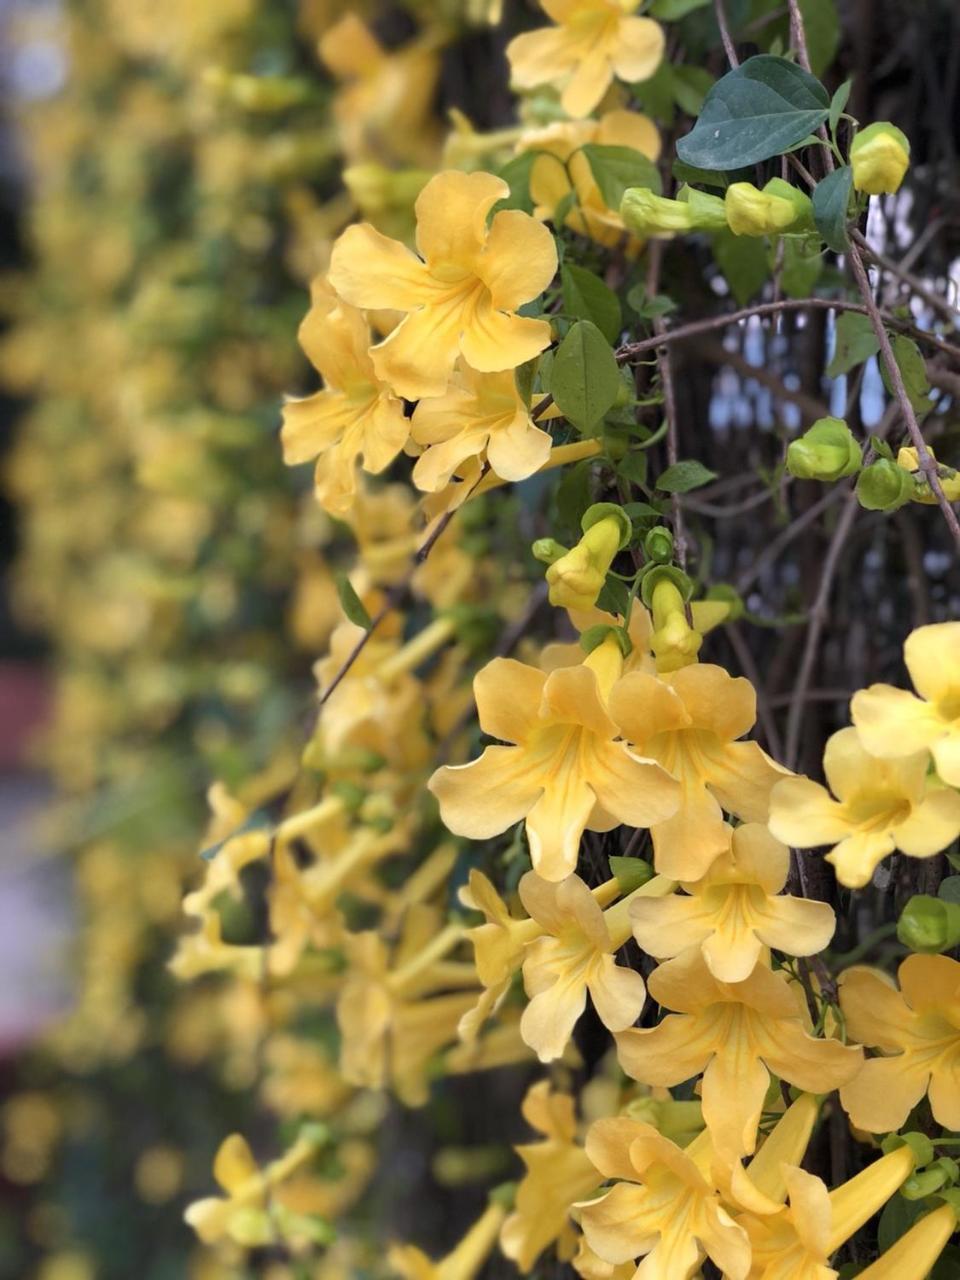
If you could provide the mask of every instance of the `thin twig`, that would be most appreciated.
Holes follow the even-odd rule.
[[[939,313],[946,320],[955,326],[960,318],[960,312],[945,298],[940,296],[929,289],[910,271],[872,247],[860,231],[855,228],[850,231],[851,237],[858,246],[872,258],[874,262],[895,276],[905,284],[914,295],[920,298],[933,310]]]
[[[838,299],[813,298],[801,299],[784,298],[776,302],[760,303],[739,310],[701,319],[653,337],[622,345],[616,352],[617,360],[625,362],[668,343],[684,340],[756,317],[775,315],[783,312],[807,309],[846,311],[869,315],[867,306]],[[960,359],[960,349],[935,335],[918,329],[914,326],[886,313],[881,313],[887,324],[922,341],[927,342],[956,359]]]
[[[656,358],[664,399],[664,412],[667,424],[666,447],[668,467],[674,467],[679,459],[677,408],[669,348],[665,345],[656,346]],[[676,558],[682,570],[686,567],[687,544],[681,497],[675,492],[671,498],[671,509]],[[658,292],[663,243],[655,239],[650,248],[647,287],[648,296],[653,297]],[[658,315],[654,320],[655,334],[661,338],[665,332],[665,319]]]
[[[936,499],[955,544],[960,552],[960,520],[944,493],[937,470],[937,465],[927,447],[908,393],[878,306],[874,298],[867,273],[858,246],[851,242],[847,256],[862,296],[878,342],[882,359],[912,442],[917,452],[918,468],[927,481]]]
[[[818,651],[820,638],[827,619],[831,591],[842,551],[858,511],[858,502],[854,489],[847,486],[845,501],[827,551],[817,592],[810,610],[810,619],[798,676],[788,715],[786,742],[786,763],[788,768],[795,769],[798,761],[802,715],[806,692],[809,687]]]
[[[774,757],[780,758],[782,754],[782,744],[776,720],[771,711],[769,699],[763,685],[759,670],[748,645],[737,624],[730,624],[724,630],[741,668],[757,692],[757,713],[761,728],[766,739],[766,747]]]
[[[731,68],[739,67],[739,61],[731,35],[725,8],[724,0],[714,0],[714,7],[716,19],[725,53]]]
[[[736,587],[740,593],[745,593],[753,584],[778,557],[784,549],[827,509],[841,498],[844,491],[842,487],[833,487],[809,508],[798,516],[771,541],[748,569],[741,574]]]

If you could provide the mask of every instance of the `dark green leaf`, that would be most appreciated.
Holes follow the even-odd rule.
[[[849,199],[852,185],[852,169],[845,165],[836,169],[817,184],[812,197],[814,217],[817,228],[828,247],[838,253],[844,253],[848,248],[847,220]]]
[[[713,251],[715,259],[727,282],[736,301],[742,306],[747,304],[763,286],[771,273],[764,243],[761,238],[745,236],[734,236],[732,232],[720,232],[713,237]]]
[[[556,507],[558,527],[557,532],[566,539],[578,540],[582,532],[580,522],[584,513],[591,504],[590,484],[591,464],[589,460],[584,460],[565,470],[556,492]]]
[[[629,588],[618,578],[608,574],[604,586],[597,599],[597,607],[605,612],[618,616],[625,616],[629,606]]]
[[[618,340],[622,325],[622,319],[620,303],[616,295],[598,276],[582,267],[571,263],[563,266],[561,276],[563,300],[566,313],[574,318],[592,321],[612,345]]]
[[[493,213],[506,209],[519,209],[526,212],[532,212],[533,202],[530,191],[530,183],[532,168],[538,156],[534,151],[525,151],[514,157],[500,168],[499,175],[510,187],[510,193],[494,206]]]
[[[896,1193],[887,1203],[880,1217],[878,1225],[878,1242],[880,1251],[884,1252],[901,1237],[929,1207],[922,1201],[909,1201]]]
[[[664,492],[679,494],[686,493],[707,484],[716,478],[716,474],[707,468],[697,460],[684,460],[669,467],[658,477],[655,488]]]
[[[878,352],[879,346],[870,318],[857,312],[843,312],[836,321],[836,342],[834,354],[826,370],[828,377],[835,378],[845,374]]]
[[[684,162],[707,169],[728,170],[754,164],[779,154],[816,130],[828,116],[829,98],[825,89],[814,77],[786,59],[762,54],[749,59],[719,80],[708,93],[694,129],[677,143],[677,153]]]
[[[595,144],[585,144],[582,151],[588,162],[604,203],[612,210],[618,210],[624,193],[630,187],[646,187],[660,195],[662,188],[659,173],[655,164],[635,148],[623,146],[607,146]]]
[[[584,431],[590,431],[614,404],[621,385],[619,369],[612,348],[597,326],[589,321],[579,321],[573,325],[555,353],[551,377],[551,393],[559,409],[572,424]]]
[[[960,875],[954,875],[946,878],[942,881],[938,891],[938,896],[945,901],[960,904]]]
[[[662,124],[668,126],[672,123],[675,113],[675,90],[673,68],[665,59],[651,78],[633,86],[633,94],[639,106],[649,115]]]
[[[345,574],[338,574],[336,578],[336,586],[341,606],[345,615],[350,621],[366,630],[370,628],[372,621],[368,612]]]
[[[840,118],[848,102],[852,86],[852,80],[847,79],[835,92],[831,100],[828,119],[831,135],[835,133]]]
[[[704,169],[675,160],[672,167],[673,176],[679,182],[699,186],[705,186],[724,189],[729,185],[732,179],[732,175],[721,171]]]
[[[928,413],[933,404],[928,395],[930,386],[924,361],[917,344],[905,335],[898,334],[891,337],[893,352],[902,377],[909,401],[916,413],[921,414]],[[881,360],[880,365],[884,383],[891,395],[894,394],[885,365]]]
[[[654,876],[654,869],[650,863],[641,858],[611,855],[609,859],[611,873],[616,878],[621,895],[627,895],[649,881]]]

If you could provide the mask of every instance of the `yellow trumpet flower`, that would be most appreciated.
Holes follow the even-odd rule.
[[[622,821],[638,827],[661,821],[675,812],[679,787],[658,764],[634,754],[619,738],[619,729],[603,703],[603,686],[609,687],[610,646],[605,641],[580,666],[559,669],[548,674],[511,659],[496,658],[479,672],[473,683],[481,729],[511,746],[489,746],[477,760],[465,765],[440,767],[427,784],[439,801],[442,821],[456,834],[475,839],[491,838],[525,818],[534,870],[546,880],[560,881],[575,870],[583,830],[609,830]]]
[[[649,18],[633,16],[641,0],[540,0],[543,9],[556,25],[515,36],[507,48],[513,86],[521,90],[566,81],[561,96],[562,109],[575,118],[590,115],[617,76],[631,84],[652,77],[662,59],[665,41],[663,29]]]
[[[851,1037],[888,1055],[867,1060],[859,1074],[841,1088],[840,1099],[856,1127],[871,1132],[887,1132],[901,1128],[913,1107],[927,1094],[935,1120],[947,1129],[960,1130],[960,963],[946,956],[916,954],[906,958],[898,969],[899,993],[883,973],[858,965],[841,974],[839,999]]]
[[[835,846],[825,859],[834,865],[840,883],[855,888],[867,885],[877,865],[896,848],[913,857],[929,857],[947,847],[960,833],[960,793],[928,782],[926,755],[922,752],[887,760],[876,759],[864,749],[862,732],[851,726],[832,735],[824,753],[824,770],[835,800],[824,786],[805,778],[789,778],[778,783],[771,796],[769,826],[775,836],[790,845],[801,848],[830,844]]]
[[[835,929],[835,915],[829,904],[782,895],[789,869],[789,852],[763,825],[749,823],[732,830],[730,850],[717,858],[701,880],[681,885],[686,893],[659,899],[638,897],[630,904],[634,936],[644,951],[661,959],[673,958],[689,947],[700,947],[708,968],[720,982],[737,983],[749,977],[767,947],[792,955],[812,955],[826,948]]]
[[[771,1072],[802,1089],[823,1093],[849,1082],[861,1067],[862,1050],[811,1036],[804,1025],[804,1007],[783,975],[761,966],[754,969],[748,980],[731,985],[715,980],[699,951],[692,950],[660,966],[648,980],[649,993],[663,1006],[674,1011],[653,1028],[625,1030],[616,1036],[620,1062],[627,1074],[644,1083],[669,1087],[702,1074],[703,1115],[717,1151],[727,1159],[754,1152],[758,1123]]]
[[[332,249],[329,282],[346,301],[357,307],[397,310],[405,315],[386,339],[371,349],[371,358],[378,377],[407,399],[444,395],[459,355],[477,371],[491,373],[512,369],[538,355],[552,340],[548,321],[516,315],[517,309],[542,293],[555,275],[557,260],[555,241],[546,227],[521,210],[502,210],[488,223],[488,216],[495,203],[509,194],[508,184],[489,173],[446,171],[432,177],[415,202],[417,255],[364,223],[348,227]]]
[[[885,759],[899,759],[919,751],[930,750],[941,780],[951,786],[960,786],[960,620],[920,627],[911,632],[904,645],[904,659],[918,696],[884,684],[876,684],[855,694],[851,704],[851,714],[865,748],[872,755]]]
[[[506,1211],[501,1204],[493,1202],[467,1232],[455,1248],[439,1262],[433,1262],[421,1249],[409,1244],[390,1246],[387,1259],[389,1267],[406,1280],[472,1280],[484,1265],[497,1240]]]
[[[756,718],[756,693],[746,678],[733,678],[718,665],[696,664],[680,668],[661,679],[639,672],[628,673],[611,692],[610,713],[621,727],[624,737],[640,755],[654,759],[679,781],[681,800],[678,810],[664,822],[652,824],[656,869],[662,874],[683,881],[697,881],[729,846],[728,833],[723,820],[723,809],[750,823],[766,821],[770,791],[785,771],[773,762],[756,743],[735,741],[751,728]]]

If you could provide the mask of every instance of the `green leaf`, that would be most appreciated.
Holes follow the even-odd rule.
[[[574,318],[592,321],[612,345],[618,340],[622,325],[621,306],[616,294],[595,274],[575,264],[570,263],[563,266],[561,272],[562,292],[565,312]]]
[[[538,155],[535,151],[525,151],[514,157],[500,168],[499,175],[510,187],[510,194],[499,201],[493,207],[492,214],[507,209],[519,209],[530,214],[534,207],[530,189],[531,172]]]
[[[673,84],[675,101],[682,111],[691,116],[696,116],[700,111],[707,94],[715,82],[714,77],[702,67],[682,65],[675,65],[673,69]]]
[[[597,607],[603,611],[616,616],[625,617],[628,611],[630,600],[630,592],[625,583],[612,575],[608,575],[597,600]]]
[[[828,120],[831,135],[835,134],[839,120],[848,102],[852,86],[852,80],[848,79],[836,90],[831,99]]]
[[[621,895],[628,895],[654,877],[654,870],[650,863],[640,857],[611,855],[609,859],[611,873],[616,878]]]
[[[732,232],[720,232],[713,237],[713,249],[714,257],[730,288],[737,303],[742,306],[746,305],[762,287],[771,273],[764,243],[761,238],[745,236],[734,236]]]
[[[788,236],[780,241],[783,251],[783,263],[781,275],[781,283],[784,293],[790,298],[804,298],[810,296],[823,268],[823,261],[819,239]]]
[[[944,878],[940,886],[938,892],[938,897],[945,901],[954,903],[960,905],[960,875],[955,875]]]
[[[590,486],[591,464],[590,460],[584,460],[565,470],[556,491],[557,532],[568,541],[577,541],[581,534],[581,520],[584,513],[591,504]]]
[[[609,209],[618,210],[624,193],[629,187],[647,187],[659,195],[662,190],[660,176],[656,166],[650,159],[634,148],[625,146],[609,146],[594,144],[585,144],[582,149],[604,202]]]
[[[917,344],[905,335],[898,334],[890,337],[895,359],[900,371],[910,403],[916,413],[925,415],[933,406],[928,394],[930,387],[925,364]],[[880,361],[881,372],[885,386],[890,394],[894,394],[885,365]]]
[[[670,62],[663,60],[652,77],[631,87],[633,95],[641,109],[663,125],[668,126],[672,123],[675,113],[675,90],[673,70]]]
[[[704,169],[675,160],[672,166],[672,172],[675,179],[680,183],[718,188],[724,190],[730,183],[732,179],[730,174],[714,170]]]
[[[837,318],[835,331],[836,341],[834,354],[826,371],[828,377],[835,378],[844,375],[879,351],[879,344],[869,316],[855,312],[844,312]]]
[[[653,0],[649,12],[652,17],[665,22],[676,21],[693,11],[697,9],[706,7],[712,0]]]
[[[644,486],[647,480],[648,464],[648,455],[643,452],[627,453],[618,464],[617,469],[618,474],[631,483]]]
[[[683,460],[669,467],[660,475],[656,482],[656,488],[661,491],[676,494],[683,494],[707,484],[716,478],[716,474],[707,468],[697,460]]]
[[[345,574],[337,574],[336,579],[336,586],[341,606],[346,617],[356,625],[368,631],[372,624],[370,616],[349,580]]]
[[[887,1203],[880,1217],[878,1225],[878,1240],[880,1252],[884,1252],[900,1238],[929,1207],[922,1201],[909,1201],[898,1195],[894,1195]]]
[[[836,169],[817,184],[812,197],[814,219],[818,230],[829,248],[838,253],[844,253],[848,248],[847,220],[849,199],[852,185],[852,168],[845,165]]]
[[[559,409],[570,423],[588,433],[614,404],[621,385],[619,369],[611,346],[594,323],[583,320],[573,325],[555,353],[551,376],[551,393]]]
[[[826,120],[829,110],[829,98],[826,90],[814,77],[786,59],[759,54],[749,59],[720,79],[708,93],[694,129],[677,143],[677,155],[686,163],[708,169],[729,170],[757,163],[779,154],[813,132]]]

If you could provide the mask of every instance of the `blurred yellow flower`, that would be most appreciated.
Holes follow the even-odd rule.
[[[541,85],[565,82],[561,95],[562,107],[572,117],[587,116],[598,105],[616,76],[630,84],[651,78],[662,60],[665,41],[662,28],[651,19],[633,16],[641,0],[541,0],[542,8],[556,25],[516,36],[507,47],[513,87],[530,90]]]
[[[490,209],[510,191],[506,183],[490,174],[447,171],[432,177],[416,200],[418,256],[365,223],[348,228],[334,246],[328,278],[345,301],[363,308],[387,308],[407,313],[391,334],[370,352],[377,375],[408,400],[445,393],[459,354],[477,371],[491,373],[512,369],[539,354],[552,340],[548,321],[516,315],[517,308],[537,297],[553,279],[557,264],[556,246],[548,229],[520,210],[502,210],[487,224]]]
[[[543,1080],[529,1087],[521,1108],[524,1120],[546,1140],[520,1145],[516,1150],[527,1169],[517,1188],[514,1212],[504,1222],[501,1237],[501,1250],[524,1273],[529,1272],[540,1254],[556,1240],[561,1258],[572,1254],[574,1233],[569,1214],[574,1202],[598,1184],[596,1169],[576,1138],[576,1119],[573,1097],[553,1090],[549,1081]]]
[[[896,849],[914,857],[928,857],[941,851],[960,834],[960,794],[928,782],[926,753],[920,752],[890,760],[877,760],[864,749],[858,728],[848,727],[830,736],[824,755],[824,770],[829,786],[838,799],[833,799],[825,787],[806,778],[791,778],[779,782],[772,793],[769,826],[775,836],[791,846],[803,848],[829,844],[836,846],[825,857],[834,865],[840,883],[856,889],[867,884],[880,861]]]
[[[657,161],[661,147],[659,133],[651,120],[643,114],[625,110],[612,110],[598,120],[557,122],[543,129],[525,133],[519,144],[519,150],[536,152],[529,180],[537,217],[552,221],[560,204],[569,205],[563,225],[605,246],[614,247],[625,238],[626,229],[619,210],[608,207],[595,180],[588,158],[581,149],[586,144],[632,148],[650,160]],[[572,191],[576,195],[572,206],[567,199]],[[639,246],[634,238],[633,247]]]
[[[920,627],[911,633],[904,644],[904,659],[918,697],[885,684],[877,684],[855,694],[851,704],[851,714],[866,750],[880,758],[895,759],[929,749],[941,779],[951,786],[960,786],[960,620]]]
[[[483,1267],[497,1240],[506,1211],[500,1203],[492,1202],[452,1251],[438,1262],[433,1262],[422,1250],[411,1244],[398,1244],[390,1247],[387,1258],[388,1266],[406,1280],[472,1280]]]
[[[311,307],[298,332],[302,347],[325,381],[324,389],[304,398],[287,398],[284,405],[281,438],[285,463],[293,465],[318,457],[316,495],[321,505],[334,515],[348,513],[357,494],[356,466],[361,459],[365,470],[376,474],[388,467],[407,441],[409,430],[402,403],[377,376],[368,352],[371,340],[369,327],[361,312],[338,301],[322,277],[313,284]]]
[[[840,1100],[856,1127],[871,1132],[890,1132],[903,1126],[910,1111],[927,1095],[935,1120],[947,1129],[960,1130],[960,963],[946,956],[914,954],[905,959],[898,970],[899,992],[884,973],[857,965],[840,976],[840,1001],[850,1036],[862,1044],[881,1051],[885,1056],[867,1059],[858,1075],[841,1088]]]

